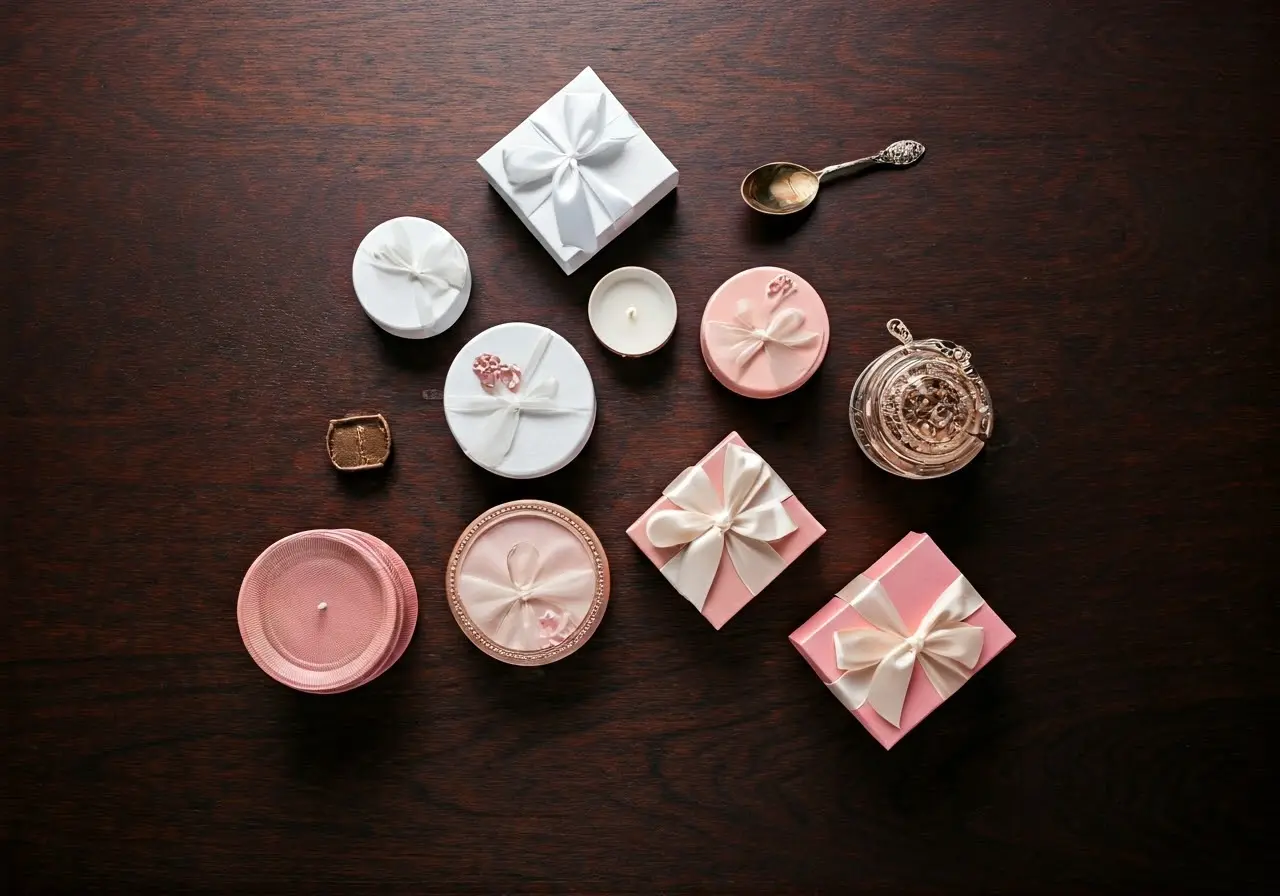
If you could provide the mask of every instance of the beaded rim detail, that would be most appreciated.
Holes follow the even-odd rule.
[[[602,618],[610,594],[610,575],[607,557],[595,532],[577,515],[556,504],[540,501],[513,501],[494,507],[469,524],[457,541],[450,555],[446,572],[446,593],[451,612],[462,631],[480,650],[511,665],[529,666],[544,665],[563,658],[577,650],[593,635]],[[497,521],[513,514],[531,514],[553,519],[574,533],[591,555],[596,577],[595,589],[590,609],[572,634],[562,642],[537,651],[516,651],[498,644],[478,629],[462,603],[458,588],[458,572],[461,561],[475,539]]]

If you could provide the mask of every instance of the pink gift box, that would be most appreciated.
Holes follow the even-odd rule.
[[[766,543],[781,560],[781,565],[764,581],[758,581],[754,590],[745,583],[729,554],[728,545],[722,552],[701,611],[716,629],[720,628],[740,610],[776,576],[824,534],[826,530],[812,515],[766,463],[765,468],[774,480],[770,488],[779,488],[788,496],[780,501],[781,507],[794,525],[794,531]],[[628,528],[627,533],[644,554],[661,570],[686,548],[657,546],[650,540],[647,529],[650,518],[661,511],[677,510],[680,506],[665,496],[654,504],[634,523]],[[744,450],[751,458],[758,457],[735,432],[730,434],[697,464],[710,480],[720,501],[724,501],[724,481],[726,457],[732,445]],[[668,487],[668,491],[692,471],[687,470]]]
[[[911,651],[913,662],[898,725],[889,721],[868,702],[860,702],[854,673],[837,665],[836,633],[883,628],[867,620],[854,604],[866,599],[873,590],[891,603],[908,635],[917,636],[925,616],[948,596],[965,592],[972,611],[954,614],[957,629],[981,628],[981,647],[971,652],[977,661],[959,674],[967,681],[1014,640],[1014,633],[983,600],[928,535],[911,532],[843,590],[789,637],[791,642],[837,697],[887,750],[945,701],[923,666],[929,659]],[[886,643],[897,641],[910,649],[928,650],[929,642],[909,644],[910,639],[885,634]],[[942,660],[948,667],[959,671],[967,663]],[[874,608],[869,604],[861,604],[868,613]],[[905,655],[899,650],[899,666]]]

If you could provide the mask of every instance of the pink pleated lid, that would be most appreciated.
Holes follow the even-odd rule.
[[[240,633],[251,658],[272,678],[298,690],[330,694],[366,683],[390,665],[412,633],[416,617],[416,591],[412,591],[412,620],[404,582],[412,590],[412,579],[386,556],[395,552],[363,533],[311,530],[290,535],[267,548],[250,567],[241,586],[237,610]]]

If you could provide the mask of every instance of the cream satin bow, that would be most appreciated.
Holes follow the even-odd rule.
[[[738,370],[744,369],[756,355],[774,346],[788,350],[809,345],[820,338],[819,332],[802,330],[806,319],[802,310],[791,308],[775,311],[763,326],[759,325],[759,306],[745,298],[738,301],[736,314],[731,321],[714,321],[710,323],[713,347],[723,350]]]
[[[447,234],[434,230],[415,254],[412,241],[407,231],[398,220],[390,225],[392,239],[376,250],[366,250],[369,263],[378,270],[407,277],[412,287],[421,286],[421,290],[413,288],[413,297],[420,326],[429,329],[436,323],[437,315],[433,306],[451,291],[460,291],[466,282],[467,266],[459,245]]]
[[[538,650],[559,643],[577,623],[578,617],[571,611],[573,606],[589,605],[594,596],[596,582],[594,572],[588,568],[578,568],[547,575],[544,566],[555,565],[554,558],[546,565],[535,545],[520,541],[507,552],[505,568],[464,573],[459,576],[459,592],[464,598],[468,613],[495,642],[514,650]],[[547,624],[553,620],[557,623],[553,628]]]
[[[549,179],[550,188],[527,214],[531,214],[549,197],[552,201],[558,233],[564,247],[594,252],[597,247],[597,235],[592,220],[589,196],[594,197],[613,222],[631,209],[632,202],[592,167],[607,161],[640,131],[625,114],[611,121],[606,118],[606,95],[601,92],[570,92],[562,95],[559,105],[552,102],[546,123],[530,118],[529,123],[540,139],[536,145],[520,145],[503,149],[502,162],[507,179],[514,188],[531,187]]]
[[[984,601],[963,575],[952,582],[927,612],[913,633],[907,629],[880,581],[859,576],[839,593],[872,626],[841,630],[834,634],[836,666],[846,672],[829,686],[848,707],[855,710],[868,703],[877,714],[898,728],[915,664],[919,663],[935,690],[946,699],[969,679],[983,649],[984,629],[962,622],[983,606]]]
[[[725,453],[722,502],[710,478],[700,465],[688,468],[662,492],[680,509],[656,511],[646,522],[646,534],[651,543],[662,548],[681,546],[682,550],[661,568],[663,574],[685,598],[702,611],[725,549],[742,582],[754,597],[787,565],[769,544],[797,530],[782,502],[793,494],[757,453],[731,442]]]
[[[552,375],[535,380],[535,373],[550,344],[552,332],[544,327],[527,363],[521,366],[523,381],[518,392],[511,392],[504,387],[492,392],[446,400],[445,409],[466,414],[484,414],[488,416],[479,436],[479,447],[467,452],[485,466],[496,467],[509,455],[522,414],[559,415],[584,412],[588,409],[562,406],[555,399],[558,389],[558,381]]]

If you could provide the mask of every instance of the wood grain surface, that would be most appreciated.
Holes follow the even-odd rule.
[[[716,892],[1146,892],[1259,886],[1268,868],[1276,711],[1275,412],[1277,5],[1269,2],[852,2],[280,0],[12,0],[0,5],[0,367],[3,371],[0,889],[12,892]],[[908,530],[929,532],[1020,636],[1011,648],[888,754],[836,702],[787,642],[787,634]],[[361,528],[388,540],[407,560],[423,597],[419,628],[405,657],[377,683],[340,697],[299,696],[267,679],[241,648],[234,617],[239,580],[259,550],[286,533],[321,525]],[[681,187],[576,275],[565,277],[483,179],[474,158],[589,63],[681,170]],[[490,505],[527,496],[565,503],[596,527],[611,557],[614,596],[600,632],[571,660],[538,670],[508,668],[475,651],[453,623],[442,594],[443,565],[457,533]],[[672,477],[734,428],[775,466],[830,533],[719,633],[711,630],[623,534]],[[576,345],[596,376],[600,420],[581,458],[542,481],[503,482],[465,460],[432,400],[456,351],[480,329],[514,318],[549,325]],[[978,463],[938,483],[899,482],[864,460],[850,435],[845,404],[858,371],[890,344],[883,322],[897,315],[917,333],[966,344],[995,397],[996,436]],[[699,310],[719,282],[753,264],[780,264],[809,278],[829,303],[834,345],[821,373],[797,394],[766,403],[737,398],[712,380],[697,351]],[[352,251],[373,224],[403,213],[436,219],[463,241],[475,270],[472,303],[455,328],[425,343],[387,337],[362,316],[349,281]],[[673,284],[682,314],[673,344],[647,361],[611,358],[589,333],[584,304],[596,279],[622,264],[650,265]],[[778,157],[818,166],[864,155],[906,136],[930,148],[920,166],[834,183],[802,220],[753,219],[736,195],[744,171]],[[327,420],[356,410],[386,413],[397,448],[385,472],[346,477],[333,471],[323,449]]]

